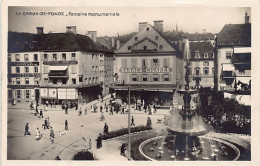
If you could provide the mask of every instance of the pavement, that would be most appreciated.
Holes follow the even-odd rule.
[[[109,131],[117,130],[128,126],[128,114],[113,113],[115,115],[109,115],[109,112],[104,112],[105,121],[100,121],[100,116],[101,114],[98,108],[98,113],[91,113],[89,110],[87,114],[84,114],[84,108],[82,116],[78,116],[78,110],[73,109],[69,109],[68,114],[58,106],[55,108],[48,108],[48,111],[44,111],[43,114],[44,118],[39,118],[34,115],[34,110],[31,110],[29,101],[24,103],[18,103],[14,106],[8,104],[8,111],[7,156],[9,160],[54,160],[58,155],[61,160],[71,160],[76,151],[83,149],[89,149],[90,147],[89,139],[91,139],[91,150],[95,156],[95,160],[123,160],[127,161],[126,157],[120,155],[120,147],[125,139],[114,139],[106,141],[103,141],[103,146],[100,150],[96,148],[96,139],[99,133],[103,132],[104,123],[107,123],[109,127]],[[131,114],[135,119],[135,125],[146,125],[148,115],[151,118],[154,130],[158,133],[166,132],[162,124],[157,123],[157,119],[163,119],[165,115],[169,115],[169,110],[162,110],[158,109],[153,115],[149,115],[143,111],[136,111],[131,105]],[[43,130],[42,125],[45,117],[49,117],[51,126],[52,126],[55,133],[54,143],[52,143],[49,137],[50,133],[49,129]],[[105,104],[97,100],[87,104],[79,105],[80,108],[88,107],[95,104],[99,107],[100,104]],[[32,134],[24,136],[25,123],[29,123],[29,130]],[[39,140],[36,140],[35,135],[38,126],[43,137]],[[68,125],[69,129],[65,135],[65,121],[68,120]],[[226,137],[220,134],[211,133],[211,136],[218,137]],[[109,101],[109,97],[105,97],[105,101]],[[64,134],[60,136],[60,132],[63,132]],[[42,104],[39,108],[43,107]],[[227,137],[228,140],[231,137]]]

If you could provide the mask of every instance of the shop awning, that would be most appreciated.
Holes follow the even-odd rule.
[[[234,48],[234,54],[248,53],[251,53],[251,47],[245,47],[241,48]]]
[[[251,77],[236,77],[238,83],[238,81],[239,81],[244,84],[248,84],[251,79]]]
[[[235,68],[233,64],[223,64],[223,71],[235,71]]]
[[[50,66],[49,69],[51,71],[63,71],[67,69],[69,67],[67,66]]]

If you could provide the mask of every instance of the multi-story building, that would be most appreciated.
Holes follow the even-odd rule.
[[[182,84],[183,70],[182,56],[177,46],[167,41],[162,34],[163,32],[163,21],[154,21],[154,27],[144,22],[139,23],[139,32],[124,44],[121,48],[116,51],[115,56],[116,65],[115,70],[116,85],[113,87],[116,92],[116,95],[127,98],[127,92],[128,86],[131,90],[131,96],[136,100],[147,102],[155,102],[159,105],[168,105],[172,102],[173,93],[176,89],[177,85]]]
[[[101,45],[96,43],[87,36],[78,34],[76,34],[76,26],[68,26],[65,33],[53,33],[43,34],[43,27],[37,28],[37,34],[32,34],[26,33],[26,39],[22,33],[12,33],[20,35],[20,38],[16,38],[28,43],[27,39],[34,39],[36,47],[34,47],[39,56],[37,62],[39,68],[38,72],[42,74],[36,77],[41,79],[37,82],[36,82],[40,90],[39,96],[42,102],[49,100],[56,100],[59,104],[64,100],[78,101],[81,102],[85,101],[88,102],[98,98],[99,96],[108,94],[109,85],[112,84],[113,79],[113,75],[110,70],[113,66],[113,52],[112,52]],[[36,53],[34,52],[30,52],[31,58],[29,58],[31,64],[35,57]],[[14,64],[10,64],[11,70],[14,70]],[[105,63],[108,67],[107,68],[103,67]],[[10,42],[15,44],[16,40]],[[112,76],[108,76],[104,73],[107,73]],[[27,99],[33,99],[31,96]],[[108,79],[105,79],[106,75]],[[35,66],[34,69],[36,71]]]
[[[237,83],[241,83],[249,86],[251,79],[251,25],[249,22],[249,16],[245,12],[245,24],[226,24],[219,33],[217,38],[216,45],[216,63],[215,70],[216,68],[215,81],[215,89],[223,91],[232,91],[236,90]]]
[[[197,87],[208,87],[213,88],[214,86],[214,48],[210,42],[191,42],[189,43],[190,53],[191,57],[189,61],[190,65],[190,86]]]

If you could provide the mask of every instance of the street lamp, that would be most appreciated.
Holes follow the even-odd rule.
[[[131,133],[130,128],[131,127],[130,124],[131,117],[130,110],[130,84],[128,87],[128,160],[131,160],[131,148],[130,135],[130,131]]]

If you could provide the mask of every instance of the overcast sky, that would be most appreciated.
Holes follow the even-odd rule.
[[[135,7],[105,8],[93,8],[57,7],[52,8],[48,7],[9,7],[9,22],[8,27],[10,31],[27,32],[36,33],[36,27],[44,27],[44,33],[53,32],[66,32],[66,26],[77,26],[77,33],[84,34],[88,31],[97,31],[98,36],[115,36],[118,34],[125,34],[138,31],[138,22],[147,22],[152,25],[154,20],[164,20],[164,31],[173,30],[178,24],[178,29],[186,32],[193,33],[197,32],[201,34],[202,30],[206,28],[207,32],[218,33],[225,24],[240,24],[244,23],[244,19],[245,11],[247,11],[249,16],[251,16],[251,9],[243,7],[240,8],[236,7],[216,7],[212,8],[206,7],[173,7],[169,8]],[[17,15],[18,12],[31,12],[64,12],[65,15],[70,12],[89,13],[97,13],[104,12],[113,13],[115,12],[120,13],[120,16],[100,16],[102,17],[94,16],[35,16],[21,15]]]

